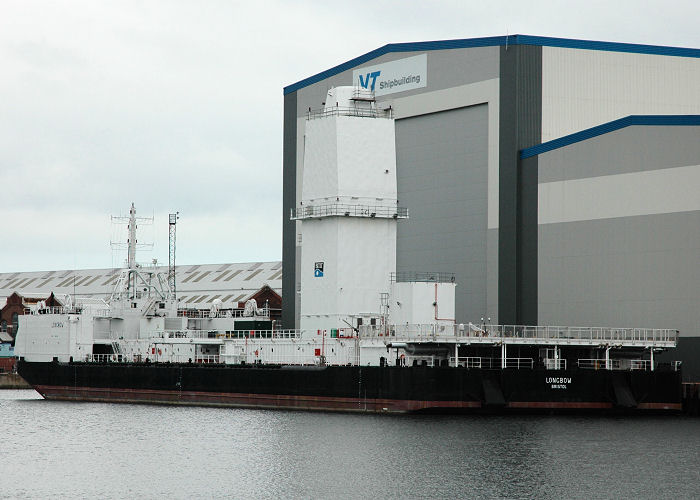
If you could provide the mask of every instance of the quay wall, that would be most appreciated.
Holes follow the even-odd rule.
[[[13,373],[5,373],[0,375],[0,389],[30,389],[32,388],[19,374]]]

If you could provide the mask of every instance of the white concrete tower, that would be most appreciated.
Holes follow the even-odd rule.
[[[301,287],[300,328],[310,331],[356,326],[360,317],[379,317],[380,293],[389,291],[389,275],[396,270],[396,220],[408,217],[407,210],[397,207],[395,127],[390,111],[377,111],[372,92],[355,87],[337,87],[328,92],[324,109],[316,113],[310,113],[306,125],[301,199],[291,217],[301,221]]]

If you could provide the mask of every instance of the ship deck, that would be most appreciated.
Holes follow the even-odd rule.
[[[673,348],[677,346],[679,331],[670,329],[593,327],[545,326],[492,325],[469,325],[429,325],[397,325],[389,329],[367,325],[360,328],[360,338],[380,340],[386,344],[403,342],[408,343],[437,343],[467,345],[474,344],[497,345],[532,345],[555,346],[608,347],[659,348],[664,349]]]

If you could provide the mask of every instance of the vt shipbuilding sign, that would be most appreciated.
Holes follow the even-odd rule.
[[[372,66],[357,69],[353,71],[353,85],[375,91],[376,96],[390,94],[420,88],[427,87],[427,54],[420,55]]]

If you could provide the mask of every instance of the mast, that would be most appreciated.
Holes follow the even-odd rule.
[[[136,268],[136,246],[137,242],[136,237],[136,229],[137,229],[135,213],[136,213],[133,201],[129,213],[130,215],[128,225],[128,237],[127,241],[128,249],[128,269],[132,270]]]
[[[143,297],[152,297],[152,292],[163,301],[170,295],[165,273],[159,273],[156,266],[157,260],[153,260],[152,267],[144,267],[137,263],[136,252],[145,248],[153,248],[152,244],[139,243],[137,239],[138,223],[147,224],[153,224],[153,218],[136,217],[135,203],[131,203],[128,216],[112,216],[112,224],[127,224],[127,234],[126,243],[117,241],[110,242],[113,249],[127,249],[126,267],[121,273],[120,277],[115,284],[111,299],[113,301],[125,299],[133,300]]]
[[[168,282],[173,298],[176,298],[175,258],[176,250],[176,224],[179,212],[169,214],[169,259]]]

